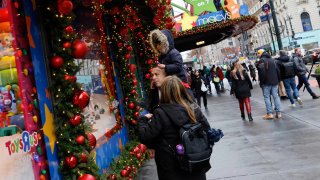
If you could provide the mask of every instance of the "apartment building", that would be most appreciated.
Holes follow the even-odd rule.
[[[320,46],[320,0],[273,0],[274,5],[278,23],[278,27],[280,31],[281,35],[281,39],[283,46],[284,50],[290,50],[295,47],[299,47],[305,49],[309,49],[316,48]],[[271,33],[270,32],[270,28],[267,21],[265,13],[261,9],[262,5],[269,2],[269,0],[264,0],[261,2],[257,0],[244,0],[244,3],[248,4],[250,9],[250,14],[254,15],[258,17],[260,21],[255,28],[249,31],[250,37],[250,43],[251,49],[260,49],[258,48],[274,49],[278,52],[278,44],[276,40],[273,21],[270,15],[271,29]],[[274,40],[274,46],[272,41],[271,34]]]

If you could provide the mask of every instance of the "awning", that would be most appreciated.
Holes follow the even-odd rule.
[[[195,27],[189,30],[183,31],[178,33],[175,38],[175,46],[180,52],[205,46],[212,44],[215,44],[221,41],[230,37],[236,36],[247,30],[251,29],[258,21],[257,17],[251,16],[244,16],[242,17],[212,24],[207,24],[209,25]]]

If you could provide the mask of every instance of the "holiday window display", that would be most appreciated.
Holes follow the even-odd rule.
[[[1,154],[0,159],[0,173],[5,175],[6,179],[47,179],[47,166],[45,162],[45,154],[43,137],[41,129],[41,122],[39,117],[37,93],[37,90],[34,84],[33,67],[29,54],[29,48],[28,39],[25,35],[25,24],[24,17],[20,17],[20,2],[16,1],[14,6],[11,1],[2,1],[0,9],[0,150]]]

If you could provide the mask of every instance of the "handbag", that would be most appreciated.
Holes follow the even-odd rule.
[[[202,80],[201,79],[202,84],[201,85],[201,90],[202,92],[206,92],[208,90],[206,86],[205,85],[204,81]]]
[[[213,78],[213,82],[218,83],[220,82],[220,78],[217,76]]]

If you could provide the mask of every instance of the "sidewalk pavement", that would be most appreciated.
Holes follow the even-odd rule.
[[[294,108],[289,108],[290,100],[282,100],[282,119],[264,120],[261,118],[266,112],[262,92],[258,84],[254,84],[251,99],[253,122],[245,121],[241,120],[237,99],[229,95],[229,91],[219,95],[208,96],[208,111],[203,111],[212,127],[222,129],[225,135],[214,147],[211,162],[212,168],[207,173],[207,180],[221,179],[236,180],[261,180],[265,179],[280,180],[311,180],[320,179],[320,117],[320,100],[313,100],[307,91],[303,92],[300,89],[300,96],[303,101],[303,106],[298,105]],[[157,180],[155,161],[150,161],[143,166],[140,170],[138,179],[143,180]],[[320,89],[314,85],[313,89],[315,93],[320,94]]]

